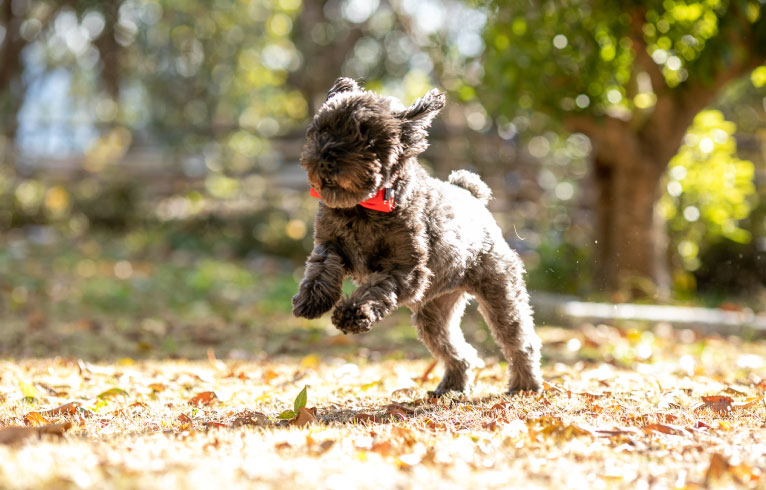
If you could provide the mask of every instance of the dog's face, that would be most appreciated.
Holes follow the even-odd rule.
[[[426,129],[444,104],[444,95],[434,90],[418,100],[409,108],[405,108],[393,98],[380,96],[360,88],[355,81],[347,78],[339,78],[330,90],[326,101],[314,117],[307,131],[307,142],[301,156],[301,164],[307,171],[309,183],[320,193],[325,204],[334,208],[349,208],[375,195],[389,180],[402,160],[416,155],[427,149]]]

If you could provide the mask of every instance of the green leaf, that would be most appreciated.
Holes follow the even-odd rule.
[[[97,398],[103,400],[110,399],[119,396],[127,397],[130,395],[124,390],[116,387],[105,391],[96,396]]]
[[[307,401],[307,386],[304,386],[303,390],[299,393],[295,400],[294,405],[294,412],[297,414],[301,408],[305,408]]]
[[[22,381],[20,381],[19,384],[22,394],[25,398],[37,398],[39,395],[36,389],[32,384]]]
[[[291,410],[285,410],[276,418],[283,420],[289,420],[295,418],[297,415],[297,413]]]

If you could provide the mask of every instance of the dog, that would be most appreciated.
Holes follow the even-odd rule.
[[[331,322],[345,334],[362,334],[401,305],[411,309],[419,337],[433,355],[445,364],[445,373],[434,393],[439,396],[451,391],[463,392],[470,388],[473,368],[484,366],[473,347],[465,341],[459,324],[468,299],[472,296],[509,364],[508,392],[541,391],[540,354],[541,341],[534,330],[533,318],[524,279],[524,266],[518,254],[510,248],[487,206],[492,191],[476,174],[463,170],[452,172],[447,182],[431,177],[415,158],[427,148],[427,128],[445,104],[445,95],[434,89],[406,108],[396,99],[364,90],[351,78],[339,78],[328,92],[327,99],[311,120],[301,158],[313,195],[320,198],[314,225],[314,248],[306,262],[305,274],[292,301],[294,316],[315,319],[334,308]],[[351,295],[342,297],[342,282],[350,275],[357,286]]]

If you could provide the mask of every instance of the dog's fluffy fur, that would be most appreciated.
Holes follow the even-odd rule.
[[[434,89],[407,108],[393,98],[380,96],[359,87],[353,79],[339,78],[308,128],[301,164],[307,171],[309,183],[322,195],[315,221],[314,249],[308,259],[304,277],[293,300],[293,313],[298,317],[315,318],[334,308],[332,323],[344,333],[363,333],[399,306],[410,307],[420,337],[432,354],[447,366],[436,394],[464,390],[470,387],[471,368],[483,365],[474,348],[465,341],[459,325],[468,297],[477,297],[479,308],[510,365],[509,391],[541,390],[540,339],[536,336],[520,257],[510,249],[486,205],[491,196],[490,188],[475,174],[465,171],[452,172],[447,182],[430,177],[415,157],[427,148],[427,129],[445,103],[445,96]],[[391,213],[370,210],[356,204],[371,197],[392,181],[396,205]],[[350,275],[359,287],[349,296],[342,297],[342,281]]]

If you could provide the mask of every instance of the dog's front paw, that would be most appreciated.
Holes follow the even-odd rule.
[[[338,305],[332,315],[332,323],[345,334],[355,334],[364,333],[370,331],[373,323],[377,320],[375,313],[369,305],[350,304],[350,305]]]
[[[295,316],[310,319],[317,318],[332,308],[334,301],[326,296],[318,295],[312,295],[304,293],[299,293],[292,297],[292,311]]]

